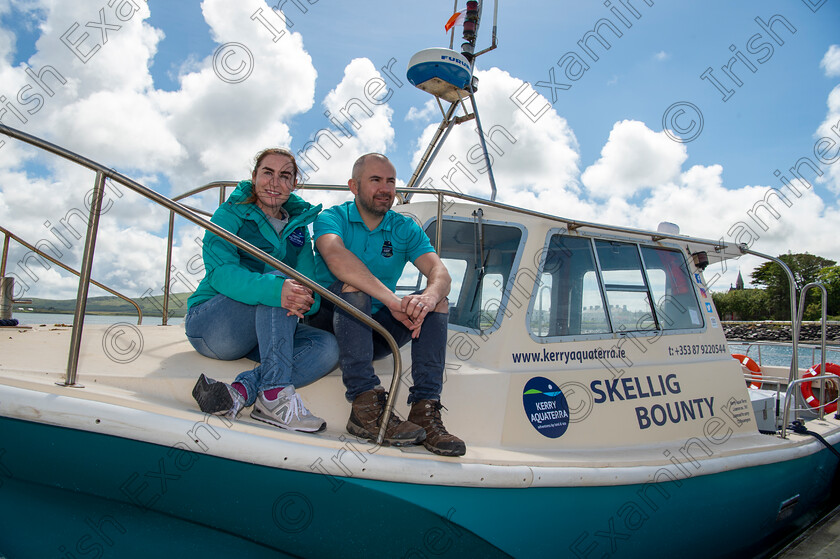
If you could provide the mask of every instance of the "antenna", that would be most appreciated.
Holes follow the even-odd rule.
[[[452,49],[454,42],[454,26],[450,38],[450,48],[435,48],[425,49],[417,53],[410,59],[407,74],[408,81],[414,86],[435,96],[443,118],[438,128],[407,185],[411,189],[421,181],[454,126],[475,118],[480,141],[487,167],[491,191],[491,201],[495,201],[497,190],[490,160],[474,94],[479,82],[473,74],[477,57],[497,47],[497,26],[498,0],[494,0],[494,12],[491,45],[475,54],[475,47],[483,3],[476,0],[469,0],[463,13],[463,41],[460,54]],[[464,116],[454,116],[459,105],[464,110]],[[467,97],[470,101],[472,112],[463,103]],[[440,100],[450,102],[450,107],[445,110]],[[410,201],[412,193],[406,193],[405,203]],[[458,0],[454,7],[457,14]]]

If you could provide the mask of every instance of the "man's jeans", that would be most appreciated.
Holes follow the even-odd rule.
[[[339,345],[339,361],[346,390],[346,399],[351,402],[360,394],[377,387],[381,383],[374,371],[372,361],[392,354],[383,337],[345,312],[322,300],[321,311],[313,322],[325,328],[329,325],[329,314],[332,314],[332,328]],[[393,336],[398,346],[402,346],[411,340],[412,375],[413,383],[409,390],[408,404],[424,399],[439,400],[442,389],[447,337],[448,313],[429,312],[424,319],[419,338],[412,340],[410,330],[394,318],[388,309],[384,307],[372,316]],[[341,292],[343,282],[337,281],[329,288],[332,292],[370,316],[372,299],[364,292]]]
[[[260,363],[251,370],[240,373],[235,380],[245,386],[248,396],[245,407],[253,404],[259,392],[290,385],[298,387],[311,383],[325,375],[336,366],[338,359],[338,346],[332,334],[304,324],[299,324],[296,315],[287,316],[288,311],[284,308],[261,305],[248,305],[219,294],[190,309],[185,317],[185,330],[189,341],[200,354],[214,359],[231,360],[247,357]]]

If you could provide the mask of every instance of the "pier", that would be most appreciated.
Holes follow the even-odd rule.
[[[772,559],[832,559],[840,556],[840,504],[824,517],[806,530],[777,554],[773,555]]]

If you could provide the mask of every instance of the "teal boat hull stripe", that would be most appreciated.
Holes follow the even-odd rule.
[[[600,487],[544,487],[509,489],[424,485],[329,476],[257,465],[118,437],[0,417],[0,524],[15,536],[0,535],[0,554],[43,556],[68,552],[81,558],[101,548],[123,557],[144,556],[174,529],[193,551],[205,547],[215,555],[229,546],[252,550],[255,557],[281,552],[298,556],[391,557],[480,556],[665,557],[679,550],[682,557],[734,556],[747,556],[774,537],[802,527],[810,519],[808,515],[826,496],[818,488],[837,475],[837,459],[826,450],[796,460],[655,484]]]

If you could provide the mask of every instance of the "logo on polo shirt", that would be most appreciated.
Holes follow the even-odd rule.
[[[383,257],[388,258],[393,256],[393,248],[392,244],[389,240],[385,240],[382,247],[381,254]]]

